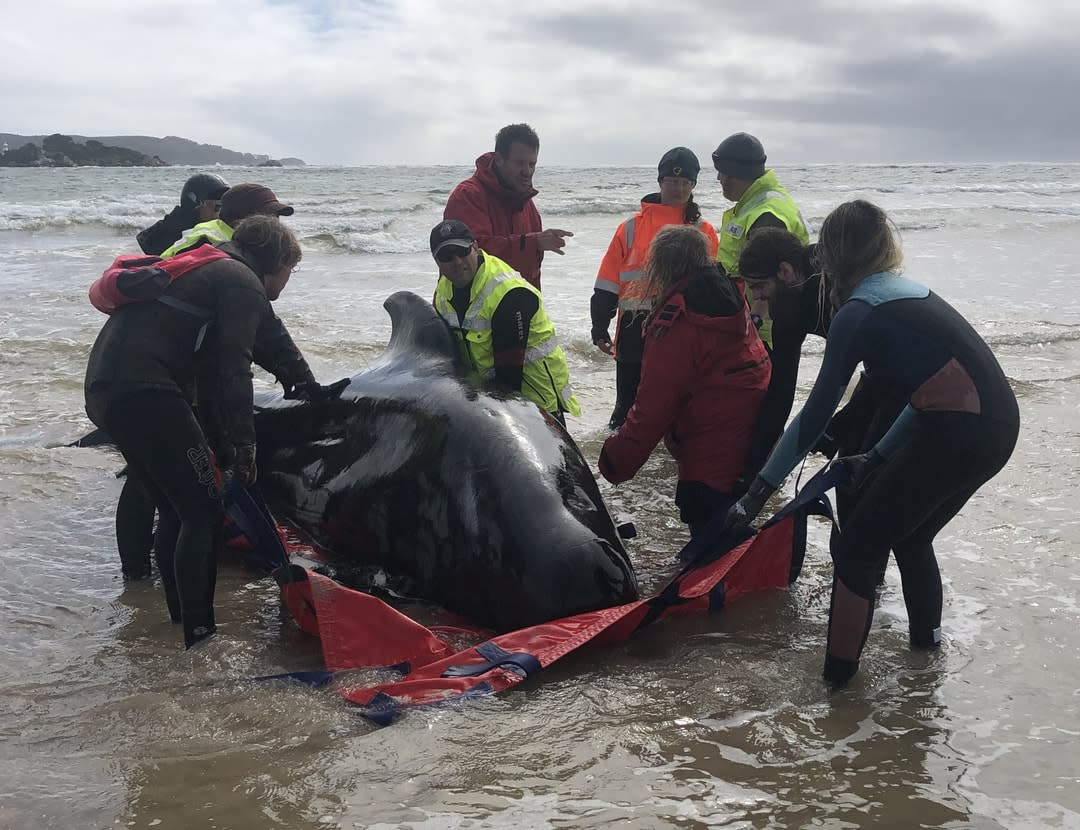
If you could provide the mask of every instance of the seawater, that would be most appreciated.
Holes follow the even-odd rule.
[[[932,287],[966,315],[994,348],[1020,399],[1024,427],[1013,460],[942,533],[937,546],[945,583],[944,646],[936,655],[910,653],[898,573],[890,568],[859,678],[847,692],[829,694],[819,680],[831,570],[824,526],[813,525],[804,575],[791,591],[746,597],[720,614],[667,621],[623,645],[573,656],[508,694],[458,707],[416,711],[389,729],[375,730],[330,693],[252,683],[245,678],[318,665],[318,648],[283,615],[273,583],[237,566],[225,566],[217,587],[221,635],[209,650],[184,654],[157,587],[121,583],[112,527],[121,461],[113,451],[63,448],[90,428],[81,404],[85,357],[103,319],[86,301],[87,285],[118,252],[135,250],[133,234],[171,208],[190,169],[0,169],[0,721],[0,827],[413,827],[1080,827],[1076,738],[1080,731],[1080,685],[1076,494],[1080,448],[1080,165],[1003,164],[777,168],[814,232],[830,209],[847,198],[868,198],[887,209],[902,233],[908,275]],[[470,167],[221,168],[226,180],[265,182],[297,210],[288,221],[303,240],[305,260],[276,306],[322,381],[353,375],[382,351],[391,330],[381,302],[396,289],[430,295],[436,275],[426,244],[450,189]],[[614,366],[590,344],[588,307],[597,266],[617,225],[655,185],[654,168],[554,169],[541,165],[536,182],[545,225],[575,232],[563,256],[547,255],[543,273],[545,304],[557,326],[585,412],[569,428],[595,465],[613,398]],[[673,507],[675,465],[661,448],[632,483],[602,488],[616,519],[638,524],[631,555],[646,587],[662,582],[686,536]],[[726,203],[705,170],[695,192],[705,217],[718,224]],[[800,378],[800,401],[813,381],[823,345],[810,339]]]

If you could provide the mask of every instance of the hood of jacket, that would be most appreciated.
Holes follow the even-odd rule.
[[[742,326],[746,315],[746,305],[742,290],[715,265],[711,265],[676,282],[656,303],[650,321],[652,327],[670,326],[681,316],[693,325],[709,328],[727,328],[733,325]]]
[[[476,167],[475,178],[480,185],[494,197],[515,209],[520,209],[539,193],[536,189],[532,187],[526,194],[519,194],[503,185],[495,169],[495,152],[491,151],[484,154],[476,159]]]

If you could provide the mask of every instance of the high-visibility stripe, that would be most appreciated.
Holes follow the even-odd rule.
[[[617,284],[610,280],[598,277],[594,285],[594,289],[618,294],[619,288]]]
[[[642,279],[644,275],[644,271],[640,270],[634,270],[630,271],[619,272],[619,278],[620,284],[630,282],[638,281]]]
[[[551,337],[541,343],[525,351],[525,363],[532,363],[541,360],[554,352],[559,346],[555,337]]]
[[[624,223],[624,235],[627,251],[632,250],[633,246],[635,229],[636,217],[632,217]]]

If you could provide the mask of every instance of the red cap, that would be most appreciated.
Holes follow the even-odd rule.
[[[220,218],[228,224],[232,225],[249,216],[261,215],[291,216],[294,212],[294,208],[279,201],[271,189],[265,186],[251,183],[243,183],[229,188],[221,198]]]

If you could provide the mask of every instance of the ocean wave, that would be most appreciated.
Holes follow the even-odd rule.
[[[371,230],[347,229],[332,231],[326,231],[302,236],[302,242],[306,245],[328,252],[338,252],[368,254],[409,254],[426,251],[423,241],[414,236],[402,237],[388,231],[392,221],[388,221]]]
[[[1034,330],[993,334],[984,334],[984,340],[992,347],[1023,347],[1052,345],[1062,343],[1080,342],[1080,326],[1074,326],[1059,324],[1045,323]]]
[[[634,214],[639,208],[639,202],[630,202],[622,199],[617,200],[594,198],[587,198],[566,202],[546,202],[543,206],[543,214],[548,215],[624,215],[629,216]]]

